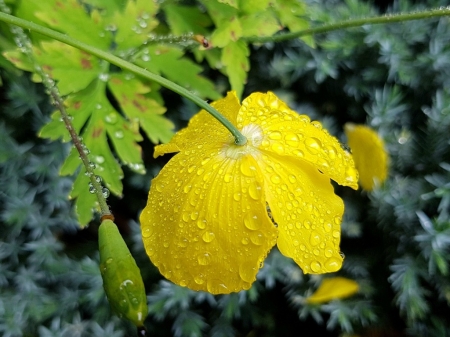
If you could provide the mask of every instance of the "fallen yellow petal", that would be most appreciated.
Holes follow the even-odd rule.
[[[359,291],[359,286],[357,282],[353,280],[342,277],[334,277],[332,278],[325,278],[322,282],[318,289],[310,296],[306,298],[306,302],[312,304],[318,304],[330,301],[336,299],[341,299],[346,298],[353,295]]]
[[[359,172],[359,181],[364,190],[371,191],[377,185],[381,184],[386,180],[388,172],[388,155],[384,147],[384,144],[382,140],[375,131],[368,127],[363,125],[358,125],[351,123],[347,123],[345,126],[345,130],[348,140],[348,144],[351,149],[356,168]]]

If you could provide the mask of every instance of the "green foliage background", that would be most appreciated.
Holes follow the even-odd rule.
[[[390,177],[383,187],[371,193],[335,187],[346,203],[341,250],[347,255],[340,275],[357,280],[362,290],[352,298],[320,305],[306,305],[303,299],[315,290],[323,276],[305,276],[296,265],[273,249],[251,290],[225,296],[194,292],[162,280],[143,250],[137,219],[145,204],[151,178],[155,176],[167,158],[152,160],[152,144],[169,140],[174,130],[184,126],[198,108],[175,94],[77,50],[31,33],[37,63],[57,81],[75,125],[91,151],[90,158],[112,194],[108,201],[144,277],[151,312],[146,322],[150,336],[261,336],[370,334],[377,332],[383,335],[448,336],[450,329],[450,277],[450,141],[450,23],[448,18],[361,27],[281,43],[251,44],[248,39],[253,35],[270,36],[284,27],[293,31],[349,18],[371,16],[386,12],[405,12],[448,5],[443,1],[397,1],[386,9],[362,1],[310,0],[305,2],[284,0],[270,1],[110,1],[94,0],[61,2],[52,0],[37,2],[9,2],[17,16],[42,23],[129,60],[186,87],[207,100],[218,98],[231,87],[244,96],[255,91],[274,91],[294,109],[321,121],[345,143],[341,127],[347,122],[363,123],[374,127],[384,139],[391,158]],[[95,202],[77,156],[68,143],[68,135],[54,110],[29,61],[14,46],[14,39],[6,25],[0,24],[0,48],[4,53],[0,60],[2,83],[0,123],[0,334],[4,336],[123,336],[135,334],[132,326],[112,315],[104,294],[98,264],[96,219],[83,231],[78,226],[90,223]],[[215,48],[206,49],[194,42],[190,33],[205,35]]]

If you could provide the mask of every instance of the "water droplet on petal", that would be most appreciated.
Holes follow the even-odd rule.
[[[250,213],[246,215],[244,219],[244,224],[248,229],[252,230],[256,230],[260,229],[262,225],[262,221],[259,219],[257,215],[251,214]]]
[[[207,252],[205,252],[198,255],[197,258],[199,265],[206,265],[210,264],[211,260],[211,254]]]
[[[212,242],[215,238],[215,234],[212,232],[210,232],[206,231],[202,236],[203,241],[207,243],[208,243]]]
[[[162,183],[158,181],[158,182],[155,183],[155,187],[158,192],[162,192],[164,188],[164,184],[162,184]]]
[[[310,236],[310,244],[314,246],[319,244],[321,242],[321,238],[319,233],[315,231],[312,231],[311,235]]]
[[[281,179],[279,175],[275,174],[270,177],[270,181],[275,184],[279,184],[281,181]]]
[[[332,237],[333,236],[335,238],[339,238],[340,236],[340,232],[337,230],[333,231]]]
[[[204,219],[200,220],[198,220],[197,223],[197,227],[200,229],[205,229],[206,227],[207,221]]]
[[[268,135],[269,139],[274,140],[281,140],[282,138],[282,136],[281,132],[277,131],[274,131],[272,132]]]
[[[223,176],[225,177],[223,178],[226,183],[227,183],[231,182],[233,177],[232,176],[231,174],[227,173]]]
[[[336,271],[340,269],[342,265],[342,261],[341,261],[336,258],[329,258],[325,263],[325,268],[326,268],[328,272],[332,272]]]
[[[199,274],[195,276],[194,277],[195,284],[196,283],[200,285],[204,284],[205,280],[205,276],[204,275],[200,273],[201,274]]]
[[[213,294],[227,293],[229,292],[228,288],[222,280],[216,278],[207,281],[207,291]]]
[[[297,135],[291,132],[290,132],[286,134],[284,138],[287,145],[294,147],[297,147],[299,144],[299,139]]]
[[[316,273],[320,271],[322,268],[321,269],[321,264],[317,261],[313,261],[310,265],[312,271]]]
[[[262,245],[264,242],[264,237],[263,233],[259,231],[256,231],[251,233],[250,238],[251,242],[256,245]]]
[[[248,189],[248,192],[251,198],[255,200],[260,200],[262,193],[262,188],[256,183],[254,183],[250,185]]]
[[[248,261],[249,262],[243,262],[239,267],[239,275],[243,281],[251,283],[255,280],[255,276],[257,272],[258,269],[256,265],[252,262]]]
[[[317,154],[322,148],[322,144],[320,140],[314,137],[310,137],[305,140],[306,149],[312,154]]]

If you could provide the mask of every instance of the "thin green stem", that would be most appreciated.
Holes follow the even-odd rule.
[[[66,35],[26,20],[21,19],[4,13],[0,13],[0,21],[19,26],[41,34],[59,41],[84,51],[105,60],[110,63],[129,71],[137,75],[158,83],[163,86],[190,100],[207,111],[229,130],[234,137],[236,145],[244,145],[247,141],[246,137],[242,135],[236,127],[215,109],[206,102],[186,89],[180,86],[175,83],[124,60],[109,53],[72,38]]]
[[[32,52],[31,44],[23,29],[12,25],[11,30],[15,37],[16,44],[27,57],[29,61],[33,66],[35,72],[40,76],[45,87],[52,100],[53,105],[60,111],[62,119],[71,137],[73,143],[78,152],[82,162],[90,179],[90,183],[92,184],[92,190],[96,195],[98,201],[102,216],[112,217],[110,210],[105,198],[103,187],[95,174],[87,155],[87,148],[81,141],[73,126],[70,117],[66,111],[63,100],[55,83],[45,71],[36,62]],[[0,15],[5,13],[2,11],[9,11],[9,9],[2,0],[0,0]]]
[[[278,35],[263,37],[257,37],[255,36],[243,38],[242,39],[250,43],[257,43],[278,42],[292,39],[304,36],[321,34],[333,31],[338,30],[366,25],[382,24],[395,23],[407,21],[426,19],[437,17],[450,16],[450,7],[446,7],[444,8],[409,13],[391,14],[380,16],[355,19],[351,19],[334,23],[321,25],[317,27],[294,32],[278,34]]]

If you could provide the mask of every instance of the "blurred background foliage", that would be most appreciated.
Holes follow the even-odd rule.
[[[344,143],[343,126],[347,121],[372,126],[384,140],[391,159],[389,177],[383,186],[369,193],[336,186],[346,205],[341,248],[346,256],[343,269],[335,274],[357,280],[361,292],[350,298],[322,304],[307,304],[304,299],[315,290],[324,276],[303,275],[297,265],[274,249],[270,254],[251,289],[232,295],[215,296],[182,288],[162,279],[145,254],[137,221],[139,213],[145,205],[150,182],[168,159],[152,159],[154,140],[133,138],[143,150],[139,159],[146,170],[145,174],[122,161],[118,168],[123,172],[123,189],[108,199],[119,226],[141,270],[146,285],[150,313],[146,323],[150,336],[290,336],[294,335],[347,336],[448,336],[450,332],[450,217],[450,23],[448,17],[387,25],[366,26],[315,36],[314,41],[292,40],[281,43],[249,44],[249,68],[243,97],[254,91],[274,91],[295,110],[319,120]],[[97,235],[98,218],[82,231],[73,201],[67,199],[76,176],[60,176],[60,170],[71,149],[69,144],[36,136],[49,121],[53,110],[42,85],[32,82],[30,73],[20,71],[5,59],[0,57],[0,74],[2,79],[0,125],[0,336],[134,336],[132,324],[122,321],[112,314],[104,294],[98,263]],[[444,0],[413,1],[309,0],[301,3],[310,26],[351,18],[418,10],[448,5]],[[211,60],[199,56],[199,48],[177,44],[188,64],[201,64],[204,80],[211,84],[210,99],[229,90],[228,73],[212,66]],[[165,117],[179,129],[199,108],[170,91],[156,88],[157,97],[148,96],[167,110]],[[6,25],[0,24],[0,48],[4,51],[13,49],[12,37]],[[170,15],[161,11],[157,16],[160,23],[170,22]],[[195,1],[185,1],[183,5],[196,7]],[[108,99],[113,101],[114,89],[110,88]],[[180,54],[171,61],[176,64]]]

